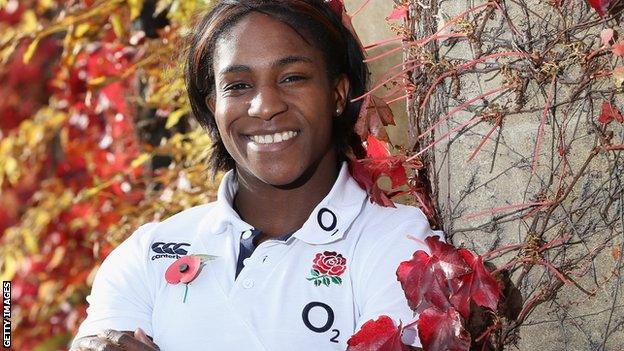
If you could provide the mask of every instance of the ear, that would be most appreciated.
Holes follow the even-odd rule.
[[[213,115],[213,117],[215,113],[215,109],[216,103],[213,94],[209,94],[205,99],[206,106]]]
[[[347,104],[348,95],[350,86],[350,82],[346,74],[342,74],[334,81],[334,96],[335,104],[334,109],[342,111],[336,115],[339,115],[343,113]]]

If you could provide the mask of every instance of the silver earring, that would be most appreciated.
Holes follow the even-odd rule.
[[[342,110],[339,108],[336,109],[336,114],[339,115],[341,114]]]

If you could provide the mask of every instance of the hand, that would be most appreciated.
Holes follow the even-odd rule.
[[[96,336],[89,336],[78,339],[72,346],[71,351],[159,351],[160,349],[145,333],[142,329],[138,328],[134,333],[127,331],[106,330]]]

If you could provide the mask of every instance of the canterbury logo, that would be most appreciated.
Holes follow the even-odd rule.
[[[190,243],[173,243],[155,242],[151,247],[154,252],[164,254],[171,254],[186,255],[188,250],[183,249],[182,246],[190,246]]]

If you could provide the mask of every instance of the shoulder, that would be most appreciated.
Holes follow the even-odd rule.
[[[160,237],[169,235],[182,236],[187,236],[191,239],[197,230],[199,224],[207,218],[212,216],[211,212],[215,209],[216,202],[212,202],[210,203],[201,205],[190,208],[180,212],[158,223],[154,228],[154,237]]]
[[[215,206],[215,202],[210,203],[197,206],[182,211],[167,218],[162,221],[149,223],[143,225],[136,230],[133,236],[138,236],[144,240],[152,240],[165,239],[168,237],[185,237],[192,238],[200,222],[211,216],[211,213]]]
[[[125,252],[129,250],[136,253],[141,252],[147,254],[151,251],[163,254],[174,254],[177,252],[170,252],[169,247],[175,247],[176,244],[182,244],[187,246],[194,237],[201,222],[208,217],[209,218],[214,207],[215,202],[210,203],[197,206],[184,210],[160,222],[152,222],[144,224],[139,227],[123,242],[112,252]],[[154,245],[158,245],[165,246],[165,251],[160,253],[161,247],[156,247],[154,251]]]
[[[406,238],[411,237],[422,240],[428,236],[434,235],[430,227],[428,220],[422,211],[417,207],[400,204],[395,204],[396,207],[384,207],[373,203],[367,202],[360,216],[358,226],[361,232],[361,236],[360,241],[367,242],[372,242]]]
[[[171,261],[188,253],[193,239],[198,230],[201,221],[208,216],[214,207],[214,202],[190,208],[180,212],[160,222],[154,222],[143,224],[109,254],[104,260],[98,272],[94,286],[95,290],[103,288],[103,282],[122,281],[130,281],[141,278],[145,286],[154,286],[160,279],[161,271],[167,268]]]
[[[410,259],[414,252],[418,250],[426,250],[424,243],[425,238],[432,235],[440,235],[431,230],[428,220],[421,210],[416,207],[398,204],[394,207],[383,207],[376,204],[367,203],[354,226],[355,242],[353,255],[356,260],[363,263],[367,266],[371,264],[384,266],[388,265],[390,271],[394,271],[400,262]]]
[[[404,295],[396,277],[396,271],[401,262],[409,260],[417,250],[426,250],[424,238],[436,234],[431,230],[428,220],[421,210],[416,207],[398,204],[393,207],[384,207],[371,203],[367,203],[358,220],[357,226],[354,227],[357,240],[353,249],[352,271],[358,304],[366,317],[364,321],[382,314],[397,316],[404,316],[403,321],[413,313],[407,306]],[[380,303],[384,306],[373,306]]]

